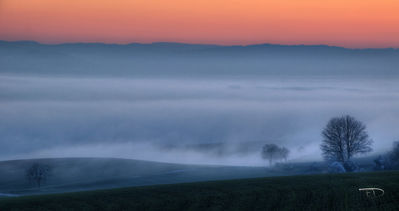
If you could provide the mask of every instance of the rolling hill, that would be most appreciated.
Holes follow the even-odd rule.
[[[399,171],[387,172],[359,173],[295,176],[218,181],[167,185],[162,185],[82,192],[59,194],[0,199],[0,210],[399,210]],[[375,187],[383,189],[385,192],[383,196],[373,198],[367,197],[364,192],[360,192],[358,188],[368,188]]]
[[[189,165],[165,163],[125,159],[103,158],[50,158],[48,159],[35,159],[4,161],[0,162],[0,194],[4,196],[39,194],[67,192],[133,186],[143,186],[147,185],[179,183],[201,181],[246,178],[285,175],[302,174],[310,164],[305,164],[287,165],[280,168],[267,169],[263,167],[247,167],[225,166],[199,165]],[[47,181],[40,189],[29,183],[25,176],[27,168],[36,163],[50,166],[51,171]],[[316,169],[316,171],[310,171],[307,173],[320,173],[322,169]]]

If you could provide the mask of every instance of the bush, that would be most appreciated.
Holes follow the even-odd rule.
[[[329,173],[345,173],[346,171],[342,163],[337,161],[336,161],[334,162],[333,162],[329,165],[328,170]]]
[[[349,160],[350,161],[345,161],[343,165],[343,166],[347,172],[358,172],[359,170],[359,166],[355,163],[354,162]]]
[[[399,169],[399,141],[395,141],[397,142],[394,142],[393,146],[393,150],[389,153],[389,157],[390,165],[391,169]]]
[[[381,155],[377,158],[374,161],[375,165],[374,169],[377,170],[390,170],[399,169],[399,141],[395,141],[393,145],[393,150],[388,153],[385,155]]]

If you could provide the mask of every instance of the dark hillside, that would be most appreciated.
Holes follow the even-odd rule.
[[[399,172],[391,172],[357,173],[349,174],[327,175],[296,176],[235,180],[153,186],[117,189],[86,192],[11,198],[0,200],[0,210],[399,210]],[[373,199],[366,197],[366,193],[358,191],[358,188],[375,187],[381,188],[386,192],[383,196]]]

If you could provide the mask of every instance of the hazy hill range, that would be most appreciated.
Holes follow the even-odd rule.
[[[83,43],[48,45],[28,41],[20,42],[12,42],[0,41],[0,74],[43,74],[78,75],[115,76],[178,76],[186,77],[193,76],[235,76],[302,75],[330,76],[343,75],[347,76],[354,75],[365,75],[391,77],[399,75],[397,68],[399,64],[399,49],[350,49],[326,46],[306,46],[302,45],[294,46],[274,45],[266,44],[260,45],[238,46],[199,45],[172,43],[132,44],[121,45],[96,43]]]

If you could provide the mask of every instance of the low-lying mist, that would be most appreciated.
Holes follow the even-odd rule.
[[[288,77],[280,78],[220,78],[216,79],[202,78],[99,78],[19,76],[1,75],[0,80],[0,160],[46,157],[116,157],[168,162],[205,164],[240,165],[264,165],[260,155],[261,148],[264,144],[273,143],[287,147],[291,152],[289,160],[298,161],[321,160],[319,147],[321,140],[321,130],[331,117],[350,114],[366,124],[370,136],[374,141],[373,147],[374,153],[388,150],[394,140],[399,139],[399,131],[396,127],[399,123],[399,88],[397,79],[361,79]]]

